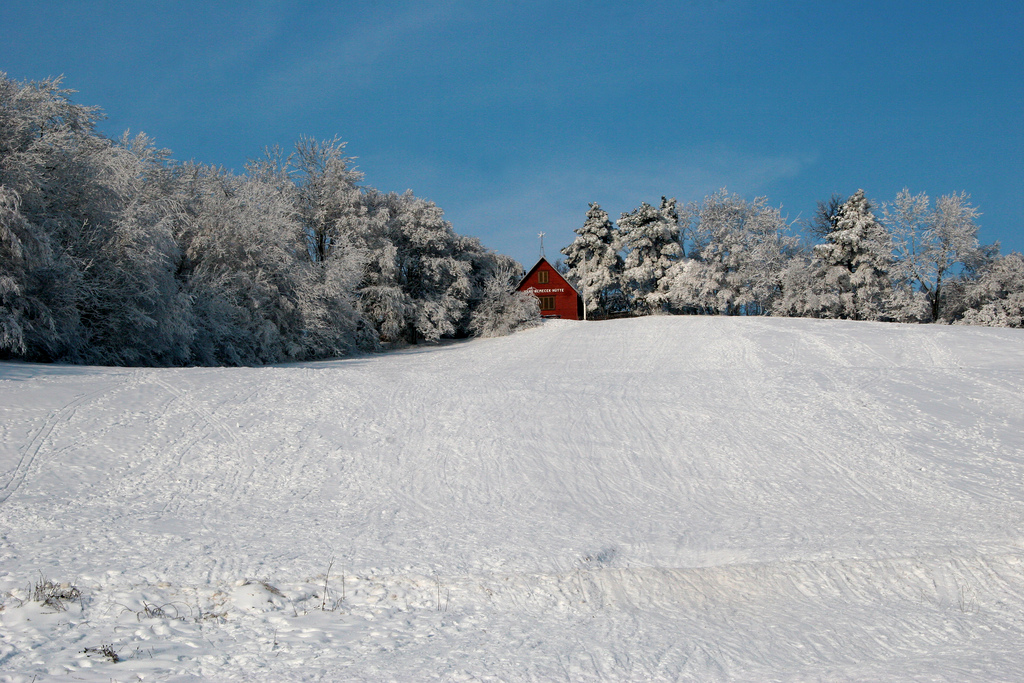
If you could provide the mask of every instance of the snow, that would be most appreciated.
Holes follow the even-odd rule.
[[[1024,334],[1020,330],[766,318],[652,317],[595,323],[556,321],[513,335],[337,361],[261,368],[128,369],[0,363],[0,681],[385,680],[1024,680]],[[31,599],[34,586],[45,579],[81,589],[82,597],[47,606]]]

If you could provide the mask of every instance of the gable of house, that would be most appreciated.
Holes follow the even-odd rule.
[[[539,298],[542,316],[576,320],[580,318],[581,313],[581,299],[577,291],[568,282],[543,256],[529,271],[517,287],[517,291],[523,291],[531,293]]]

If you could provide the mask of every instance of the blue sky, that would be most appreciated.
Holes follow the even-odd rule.
[[[177,157],[240,169],[267,146],[291,147],[300,135],[344,139],[367,184],[384,191],[411,189],[441,206],[457,230],[529,265],[537,258],[537,232],[545,231],[548,256],[570,242],[594,200],[613,216],[669,194],[685,204],[723,187],[749,198],[765,194],[792,222],[810,216],[817,201],[863,188],[875,205],[892,200],[901,188],[937,195],[965,190],[981,210],[982,241],[1002,241],[1004,252],[1024,249],[1024,2],[765,2],[721,0],[698,2],[273,2],[147,2],[6,0],[0,7],[0,70],[20,81],[61,75],[79,103],[100,106],[108,116],[101,129],[110,136],[143,130]]]

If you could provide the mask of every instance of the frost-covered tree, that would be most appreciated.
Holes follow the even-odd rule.
[[[437,205],[411,194],[384,194],[369,190],[365,201],[370,208],[367,229],[357,236],[359,245],[367,252],[367,261],[359,290],[364,312],[377,328],[385,341],[403,340],[412,343],[422,339],[429,341],[458,334],[463,326],[474,291],[472,255],[485,251],[477,240],[457,235]]]
[[[724,189],[691,208],[692,224],[689,231],[692,242],[689,258],[679,262],[672,267],[668,290],[668,298],[677,310],[705,313],[738,314],[766,314],[771,310],[774,299],[781,293],[781,275],[796,244],[796,239],[786,234],[787,226],[778,209],[767,205],[767,198],[761,196],[750,203],[735,194],[730,195]]]
[[[978,227],[976,219],[980,212],[969,203],[966,193],[945,195],[937,199],[933,208],[926,193],[913,195],[906,188],[897,195],[895,202],[884,207],[883,216],[892,233],[901,273],[927,299],[928,311],[926,320],[935,321],[943,320],[946,296],[946,285],[959,274],[959,269],[980,267],[984,263],[986,251],[980,245],[977,237]]]
[[[45,328],[52,326],[47,302],[40,299],[37,292],[30,291],[29,284],[36,271],[52,259],[49,242],[45,234],[39,235],[34,232],[26,217],[21,214],[19,196],[5,185],[0,185],[0,357],[10,354],[25,355],[28,351],[26,336],[31,334],[37,326]]]
[[[271,171],[268,164],[249,176],[239,176],[219,168],[188,164],[179,169],[181,204],[176,237],[183,251],[176,270],[193,305],[194,334],[193,361],[205,365],[227,364],[232,365],[267,363],[307,357],[298,343],[304,326],[300,308],[299,291],[305,246],[293,208],[293,188],[286,179],[273,177],[284,172],[278,167]]]
[[[518,264],[506,263],[498,267],[484,282],[482,297],[471,313],[468,328],[471,335],[479,337],[490,337],[507,335],[518,330],[538,325],[541,320],[539,298],[527,292],[517,292],[515,288],[522,274]]]
[[[0,242],[3,346],[25,358],[114,364],[178,362],[189,333],[182,309],[187,303],[178,293],[172,270],[176,246],[170,237],[168,183],[163,155],[145,137],[112,141],[95,133],[98,110],[73,104],[58,80],[19,84],[0,73]]]
[[[820,289],[816,286],[821,275],[822,266],[809,253],[807,249],[800,249],[787,261],[780,274],[781,293],[773,302],[772,314],[777,316],[796,317],[821,317],[827,307],[820,297]]]
[[[680,242],[679,219],[675,199],[663,198],[660,207],[656,209],[645,202],[631,212],[622,214],[617,222],[622,247],[626,253],[621,281],[621,286],[629,307],[635,312],[646,313],[663,309],[667,302],[668,273],[672,265],[685,255]]]
[[[335,356],[376,346],[381,339],[428,339],[467,334],[474,307],[485,299],[486,284],[505,259],[484,249],[478,240],[457,235],[436,206],[411,195],[384,195],[358,185],[362,178],[337,139],[321,143],[304,137],[288,159],[276,150],[238,175],[198,164],[177,164],[143,135],[110,140],[95,132],[98,110],[73,104],[57,80],[18,84],[0,73],[0,356],[106,364],[251,364]]]
[[[4,329],[3,342],[7,350],[33,360],[53,360],[83,348],[80,331],[81,316],[77,304],[82,294],[83,265],[90,263],[88,254],[77,247],[105,241],[97,232],[110,222],[102,206],[108,192],[96,182],[93,162],[102,145],[93,142],[93,129],[98,116],[97,110],[73,104],[69,98],[71,91],[60,88],[60,79],[29,83],[16,83],[0,71],[0,260],[0,299]]]
[[[974,278],[966,282],[964,287],[965,303],[968,308],[957,322],[964,324],[1019,328],[1024,327],[1024,256],[1019,252],[1012,252],[1001,257],[993,258],[983,265]]]
[[[623,268],[623,260],[619,253],[618,234],[607,213],[596,203],[591,203],[584,224],[575,230],[577,236],[572,244],[561,250],[568,268],[565,274],[570,281],[576,283],[586,303],[587,310],[589,314],[605,315],[623,308],[620,280]]]
[[[457,235],[448,221],[444,220],[442,210],[431,202],[405,194],[393,221],[398,232],[399,260],[406,289],[412,301],[411,321],[415,335],[433,342],[441,337],[455,335],[467,308],[472,293],[471,266],[465,252],[480,248],[477,241]]]
[[[892,266],[892,241],[884,226],[877,221],[861,189],[840,206],[835,218],[835,227],[825,237],[825,242],[814,247],[814,254],[820,267],[814,282],[815,294],[821,306],[820,316],[846,318],[861,320],[879,320],[887,316],[887,299],[891,290],[890,270]]]
[[[173,230],[176,207],[175,179],[166,162],[169,151],[158,149],[146,135],[125,136],[106,147],[106,158],[98,165],[104,169],[100,175],[101,181],[111,192],[109,239],[98,251],[89,268],[92,298],[78,304],[89,323],[85,331],[89,347],[100,351],[90,361],[132,365],[172,365],[187,362],[193,332],[189,302],[173,270],[181,252]]]
[[[359,222],[360,189],[358,184],[363,178],[362,173],[352,168],[352,158],[344,156],[345,143],[336,138],[321,142],[309,137],[303,137],[297,142],[295,151],[290,159],[291,175],[298,185],[297,210],[305,232],[310,256],[315,262],[324,262],[335,249],[345,242],[341,236],[352,232]]]

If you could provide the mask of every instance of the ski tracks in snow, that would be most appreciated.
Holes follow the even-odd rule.
[[[841,322],[668,317],[584,324],[558,321],[508,338],[298,367],[142,371],[77,396],[33,426],[4,491],[26,494],[0,510],[6,520],[29,521],[0,535],[8,590],[43,566],[58,579],[86,576],[96,603],[72,646],[26,646],[7,661],[32,675],[79,655],[86,637],[157,652],[156,674],[325,679],[342,677],[421,680],[433,677],[522,680],[1004,679],[1019,676],[1024,584],[1018,447],[1024,368],[1002,333],[903,327]],[[107,479],[79,468],[95,485],[60,484],[45,492],[34,479],[41,466],[66,458],[78,467],[90,454]],[[227,614],[195,624],[137,616],[147,601],[193,600],[204,594],[203,613]],[[318,609],[331,555],[330,596],[336,600],[343,570],[349,592],[334,612]],[[994,366],[970,349],[975,338],[1003,356]],[[85,446],[70,454],[61,449],[76,428]],[[92,669],[112,676],[146,661]],[[256,598],[232,608],[234,596],[252,589]]]
[[[59,409],[50,412],[42,424],[19,450],[18,462],[5,484],[0,490],[0,505],[4,504],[22,485],[33,466],[42,457],[47,457],[55,430],[59,432],[68,426],[81,406],[96,398],[114,391],[123,390],[138,383],[141,371],[136,371],[125,374],[121,380],[112,386],[105,386],[85,393],[75,398]]]
[[[185,409],[196,417],[206,429],[200,431],[198,437],[188,440],[177,455],[177,464],[181,468],[183,456],[198,443],[208,441],[210,433],[219,437],[221,442],[226,445],[226,453],[214,453],[213,457],[218,461],[211,474],[223,477],[222,481],[213,482],[188,475],[184,480],[192,490],[199,485],[208,486],[213,483],[215,493],[227,506],[236,505],[247,496],[246,485],[252,480],[255,468],[254,458],[243,447],[237,428],[232,427],[215,415],[214,410],[202,405],[192,393],[175,386],[160,375],[158,370],[147,379],[159,386],[181,402]],[[233,397],[232,403],[235,407],[244,406],[255,394],[257,389],[253,388],[242,397]],[[188,490],[183,490],[177,495],[178,503],[192,492]]]

